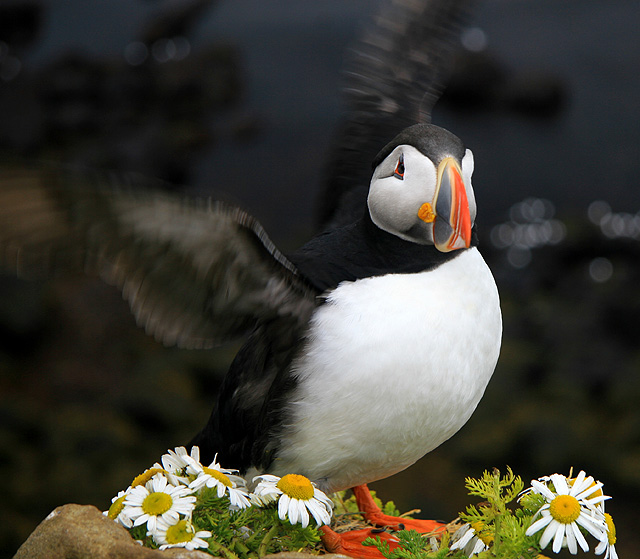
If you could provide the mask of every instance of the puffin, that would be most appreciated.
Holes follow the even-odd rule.
[[[169,191],[163,182],[133,174],[124,175],[42,165],[5,167],[0,175],[0,263],[24,277],[40,277],[62,272],[92,272],[121,290],[139,324],[164,345],[205,349],[243,336],[245,340],[224,378],[209,422],[189,443],[200,447],[202,461],[217,459],[248,476],[302,474],[327,493],[353,488],[360,509],[374,525],[404,525],[426,533],[443,527],[435,521],[387,518],[374,503],[366,485],[402,471],[455,434],[469,419],[483,395],[499,358],[502,330],[499,296],[493,276],[478,250],[473,154],[457,136],[431,122],[431,110],[441,91],[463,17],[465,2],[442,0],[388,0],[352,50],[347,65],[347,116],[329,164],[320,215],[320,232],[287,256],[276,247],[256,218],[234,205],[207,199],[186,199]],[[323,540],[329,549],[356,557],[370,556],[357,540],[323,527]]]

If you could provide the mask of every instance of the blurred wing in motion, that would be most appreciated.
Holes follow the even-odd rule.
[[[329,163],[327,184],[320,200],[319,222],[323,225],[342,225],[360,217],[368,191],[372,161],[380,149],[403,129],[419,122],[430,123],[431,111],[445,85],[452,66],[458,37],[470,9],[470,0],[387,0],[354,46],[347,62],[345,90],[347,110],[346,119]]]
[[[161,183],[132,175],[122,176],[44,168],[0,170],[0,263],[25,277],[44,277],[61,272],[94,272],[107,281],[121,288],[140,325],[164,344],[191,348],[208,347],[245,333],[261,321],[279,319],[297,324],[306,322],[315,305],[315,293],[298,274],[294,266],[274,246],[257,220],[237,208],[216,202],[183,200],[160,190]]]

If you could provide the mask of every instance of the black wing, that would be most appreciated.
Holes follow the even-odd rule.
[[[347,62],[345,92],[347,109],[346,120],[334,150],[328,169],[328,180],[320,201],[319,220],[322,225],[341,225],[352,222],[362,214],[371,175],[371,163],[378,151],[406,127],[421,122],[430,122],[431,111],[445,84],[452,67],[458,37],[463,23],[467,17],[471,2],[466,0],[387,0],[352,50]]]
[[[162,183],[132,175],[120,176],[46,168],[24,169],[3,169],[0,173],[0,263],[27,277],[47,276],[57,272],[90,272],[121,288],[140,325],[165,344],[193,348],[208,347],[245,333],[261,321],[279,318],[298,326],[306,322],[315,305],[315,293],[298,274],[295,268],[275,247],[257,221],[239,209],[218,202],[185,200],[161,191]]]

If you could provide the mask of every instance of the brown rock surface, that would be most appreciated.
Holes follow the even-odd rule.
[[[202,551],[176,548],[163,551],[146,548],[136,543],[125,529],[105,516],[95,506],[72,504],[68,504],[57,508],[44,519],[18,550],[13,559],[212,559],[211,555]],[[267,556],[262,559],[309,559],[313,555],[294,552],[286,552]],[[348,559],[341,555],[327,554],[322,559]]]
[[[40,524],[18,550],[13,559],[98,559],[102,558],[117,559],[211,559],[211,555],[205,552],[180,549],[161,551],[142,547],[132,539],[127,530],[106,517],[96,507],[73,504],[68,504],[57,508],[46,518]]]

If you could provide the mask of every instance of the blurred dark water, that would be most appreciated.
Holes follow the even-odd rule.
[[[505,329],[502,358],[483,401],[465,429],[409,470],[374,485],[384,499],[394,498],[401,509],[422,508],[426,516],[451,519],[469,503],[463,488],[464,477],[509,464],[526,479],[582,467],[601,480],[613,498],[608,508],[618,523],[621,556],[640,553],[640,541],[633,525],[640,489],[640,349],[637,326],[640,315],[640,198],[637,193],[640,144],[640,53],[637,2],[491,0],[480,6],[476,22],[488,43],[486,51],[462,59],[452,87],[434,113],[434,122],[455,131],[474,151],[476,164],[474,179],[484,253],[501,290]],[[231,198],[258,217],[280,247],[293,248],[313,233],[313,211],[322,182],[323,162],[340,116],[340,67],[345,49],[376,4],[367,0],[311,2],[219,1],[190,17],[184,1],[30,2],[35,17],[22,17],[23,33],[0,38],[0,149],[3,155],[76,162],[94,166],[139,171],[183,184],[186,194]],[[210,352],[188,352],[162,348],[137,328],[118,292],[92,279],[64,278],[46,283],[27,283],[0,275],[0,467],[7,491],[1,506],[0,555],[8,557],[53,507],[72,501],[107,507],[110,498],[169,447],[186,442],[205,422],[234,346]],[[136,51],[143,39],[148,42],[147,60],[137,66]],[[597,199],[611,205],[590,206]]]

